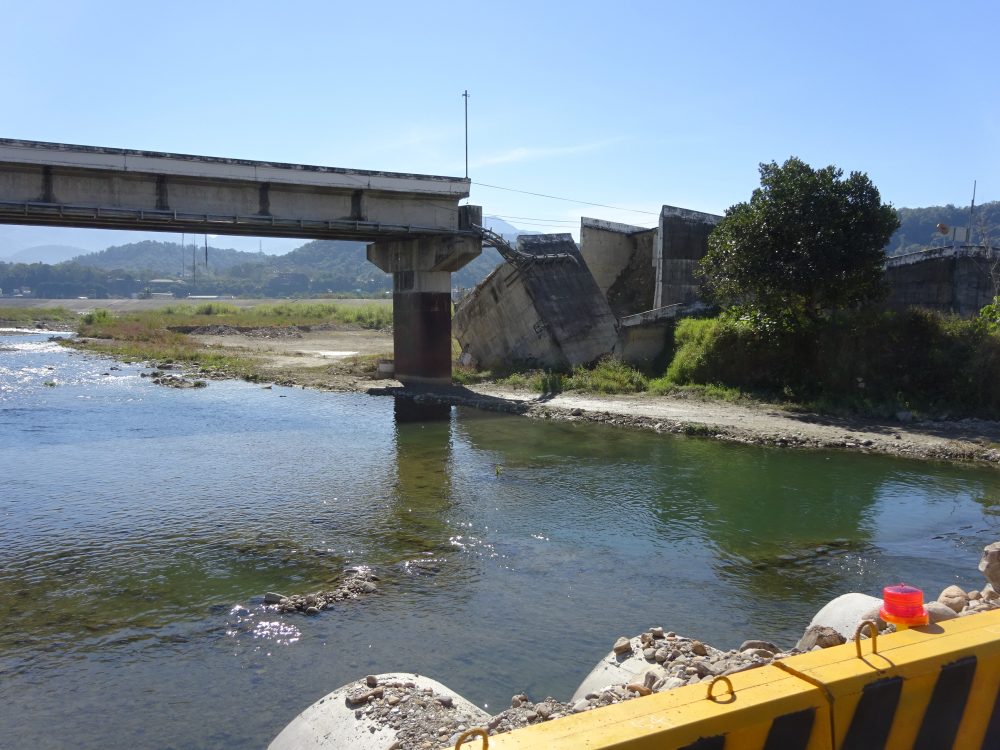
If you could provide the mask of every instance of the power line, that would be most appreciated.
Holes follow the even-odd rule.
[[[553,224],[563,223],[566,224],[575,224],[579,223],[579,219],[561,219],[534,217],[517,216],[509,215],[491,214],[488,216],[496,218],[521,220],[543,222]]]
[[[568,202],[622,211],[632,212],[658,216],[660,212],[654,212],[609,205],[551,195],[499,186],[478,182],[472,182],[472,184],[477,186],[501,190]]]

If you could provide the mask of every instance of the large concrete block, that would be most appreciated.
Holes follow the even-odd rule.
[[[523,236],[517,241],[521,252],[537,257],[539,261],[515,267],[505,263],[485,280],[456,309],[454,332],[463,350],[481,368],[497,368],[516,363],[545,368],[562,369],[591,362],[613,351],[617,338],[615,317],[571,237],[564,235]],[[568,256],[558,260],[545,260],[558,252]]]
[[[397,746],[399,734],[388,722],[381,722],[364,714],[358,717],[359,705],[352,703],[350,697],[352,693],[365,691],[365,683],[361,681],[343,686],[319,699],[291,721],[268,746],[268,750],[382,750]],[[388,673],[375,676],[377,685],[391,685],[395,683],[411,683],[415,690],[432,692],[420,694],[425,698],[432,696],[439,701],[443,698],[449,701],[451,715],[468,726],[484,725],[489,718],[487,713],[444,685],[430,678],[410,673]],[[450,739],[443,737],[442,746]]]

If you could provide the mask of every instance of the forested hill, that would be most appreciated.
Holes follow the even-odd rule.
[[[200,291],[214,290],[220,293],[252,294],[258,291],[279,294],[338,292],[374,293],[392,290],[391,277],[367,260],[365,243],[349,241],[311,241],[284,255],[270,255],[210,246],[206,265],[204,245],[188,244],[183,249],[179,243],[144,241],[110,248],[103,251],[75,257],[71,263],[91,269],[130,275],[145,280],[155,278],[192,279],[192,264],[197,263],[197,276]],[[501,262],[500,254],[488,247],[479,257],[453,275],[453,285],[460,287],[473,287]],[[21,283],[31,285],[25,278]]]
[[[285,255],[269,257],[268,266],[278,272],[319,273],[344,279],[355,279],[356,283],[343,287],[348,289],[391,288],[391,278],[367,260],[366,247],[363,242],[321,241],[312,241]],[[482,254],[453,275],[452,284],[458,287],[473,287],[494,269],[502,260],[498,252],[490,248],[484,248]]]
[[[939,223],[951,228],[955,227],[964,228],[969,226],[969,206],[958,206],[950,205],[921,208],[901,208],[897,210],[902,225],[892,237],[886,251],[889,255],[895,255],[922,250],[934,243],[940,245],[945,238],[936,230]],[[1000,201],[992,201],[975,207],[972,222],[974,243],[980,244],[985,236],[987,244],[1000,247]]]
[[[77,256],[71,261],[83,266],[108,270],[119,270],[146,277],[175,277],[185,274],[190,275],[193,260],[197,260],[200,271],[204,265],[204,245],[187,244],[183,250],[179,242],[143,241],[108,248],[99,252]],[[244,264],[260,264],[272,257],[261,253],[253,253],[209,246],[209,269],[216,273],[224,273]]]

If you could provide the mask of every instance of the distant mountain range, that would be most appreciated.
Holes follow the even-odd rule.
[[[97,252],[112,246],[120,246],[149,240],[178,242],[182,234],[176,233],[60,227],[48,227],[9,225],[0,224],[0,262],[61,262],[55,259],[37,255],[35,251],[38,247],[57,246],[77,248],[75,255]],[[209,243],[250,252],[261,250],[267,254],[285,254],[304,243],[301,239],[240,237],[236,236],[218,237],[209,234]],[[188,234],[185,241],[191,242],[193,235]],[[200,241],[204,235],[197,235]]]
[[[27,288],[38,296],[99,296],[135,294],[147,289],[155,291],[169,281],[169,289],[182,294],[230,294],[252,296],[285,296],[333,293],[376,294],[392,289],[392,278],[367,260],[365,243],[348,241],[310,241],[281,256],[210,246],[206,249],[202,235],[196,237],[200,242],[185,244],[148,239],[107,248],[99,252],[79,253],[80,248],[64,246],[40,246],[20,251],[7,261],[0,260],[0,288],[11,290]],[[465,288],[473,287],[503,261],[493,248],[484,248],[481,255],[452,275],[454,286]],[[483,222],[514,243],[521,231],[507,223],[493,217]]]
[[[75,257],[89,253],[86,249],[77,246],[61,245],[39,245],[20,250],[7,257],[0,257],[0,261],[11,263],[44,263],[52,265],[70,260]]]

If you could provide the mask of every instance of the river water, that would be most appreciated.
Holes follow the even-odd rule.
[[[69,351],[38,334],[9,332],[0,338],[0,741],[2,747],[261,748],[298,712],[332,689],[371,672],[410,671],[430,675],[495,713],[517,692],[565,699],[616,638],[657,624],[728,649],[753,636],[792,646],[819,605],[845,591],[879,592],[882,585],[905,581],[935,593],[950,583],[981,585],[976,566],[982,546],[1000,538],[1000,472],[861,455],[748,447],[585,424],[552,423],[462,409],[445,410],[442,420],[415,421],[390,399],[219,381],[199,390],[164,389],[139,376],[143,369]],[[305,593],[329,588],[349,565],[370,565],[381,577],[379,593],[312,616],[276,616],[261,605],[264,592]]]

